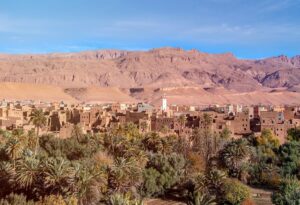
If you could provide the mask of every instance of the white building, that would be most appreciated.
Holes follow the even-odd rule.
[[[168,106],[167,105],[167,100],[165,96],[165,94],[162,98],[162,108],[161,106],[162,111],[167,111]]]

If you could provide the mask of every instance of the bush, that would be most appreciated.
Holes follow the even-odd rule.
[[[300,141],[300,128],[298,127],[299,128],[295,128],[289,129],[287,133],[288,133],[287,139],[291,141]]]
[[[279,190],[272,195],[272,202],[276,205],[299,205],[300,203],[300,184],[298,180],[296,179],[285,179],[287,180],[283,180],[279,187]]]
[[[294,141],[286,143],[280,147],[279,151],[279,155],[281,163],[282,171],[283,176],[290,176],[297,175],[300,167],[300,142]]]
[[[180,155],[174,153],[169,156],[158,154],[151,155],[144,174],[144,181],[142,189],[143,195],[147,196],[158,195],[162,194],[173,186],[181,180],[184,172],[185,162],[184,158]]]
[[[252,185],[267,186],[265,187],[275,188],[279,186],[281,180],[280,169],[280,168],[272,164],[267,164],[264,162],[259,162],[261,163],[252,164],[254,165],[250,166],[249,172],[250,176],[249,183]]]
[[[222,190],[223,196],[222,196],[224,203],[232,204],[233,205],[237,205],[241,204],[244,200],[250,198],[250,192],[247,186],[243,184],[239,181],[235,179],[226,179],[222,187]]]

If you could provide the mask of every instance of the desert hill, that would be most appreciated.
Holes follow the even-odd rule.
[[[63,89],[59,87],[50,85],[33,84],[23,83],[0,83],[0,100],[4,99],[13,100],[33,100],[38,101],[55,102],[59,102],[63,101],[67,102],[74,103],[78,102],[75,98],[65,93]]]
[[[160,48],[147,51],[136,51],[104,50],[73,53],[62,53],[26,55],[16,55],[0,54],[0,83],[10,83],[14,85],[26,84],[34,87],[34,84],[53,85],[44,89],[58,89],[57,98],[74,99],[80,101],[107,101],[111,100],[130,101],[137,99],[154,102],[156,97],[162,94],[162,89],[173,97],[175,102],[180,102],[180,98],[184,99],[192,98],[191,102],[207,103],[232,102],[242,102],[246,103],[263,102],[279,103],[288,101],[279,99],[287,96],[288,100],[294,103],[299,100],[298,95],[300,84],[300,56],[291,57],[281,56],[257,60],[250,60],[238,59],[232,53],[216,54],[210,54],[194,50],[185,50],[177,48]],[[27,97],[29,92],[12,94],[16,91],[5,91],[8,84],[1,84],[0,98],[10,97],[23,98]],[[172,88],[174,90],[165,91],[167,88]],[[271,92],[273,88],[277,92]],[[201,96],[203,102],[199,101]],[[133,90],[141,90],[136,92]]]

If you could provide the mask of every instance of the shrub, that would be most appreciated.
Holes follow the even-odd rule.
[[[287,180],[283,180],[279,187],[279,190],[272,195],[272,202],[276,205],[296,205],[300,204],[300,184],[298,180],[296,179],[285,179]]]
[[[224,203],[235,205],[241,204],[244,200],[250,198],[250,192],[247,186],[235,179],[226,179],[222,187],[223,199]]]
[[[279,155],[281,163],[282,171],[283,176],[288,176],[297,175],[300,167],[300,142],[294,141],[290,142],[289,142],[282,145],[279,150]]]
[[[150,196],[155,195],[159,195],[163,193],[169,189],[181,180],[183,176],[185,164],[184,158],[180,155],[174,153],[168,156],[160,154],[155,154],[150,156],[150,160],[147,165],[146,169],[144,173],[144,181],[142,190],[143,195]]]

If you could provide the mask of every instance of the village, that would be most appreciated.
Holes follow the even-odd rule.
[[[74,105],[62,103],[47,103],[28,101],[15,101],[13,102],[4,100],[0,101],[0,129],[5,130],[12,130],[20,128],[26,131],[35,129],[30,117],[34,110],[42,110],[47,119],[46,126],[41,128],[40,134],[52,134],[62,139],[70,137],[75,125],[79,126],[84,133],[101,133],[106,132],[121,125],[131,123],[136,125],[139,129],[141,133],[152,132],[157,132],[171,134],[176,134],[187,137],[191,135],[194,129],[201,128],[206,125],[203,120],[203,114],[206,113],[211,117],[212,121],[209,126],[212,131],[219,134],[225,129],[229,130],[233,138],[238,138],[252,134],[258,137],[263,129],[270,129],[279,140],[281,144],[285,142],[287,131],[292,128],[300,126],[300,106],[282,106],[260,105],[247,106],[239,105],[210,105],[205,107],[172,105],[168,106],[167,97],[162,97],[161,107],[155,107],[146,103],[129,104],[123,103],[111,103],[98,105],[82,104]]]

